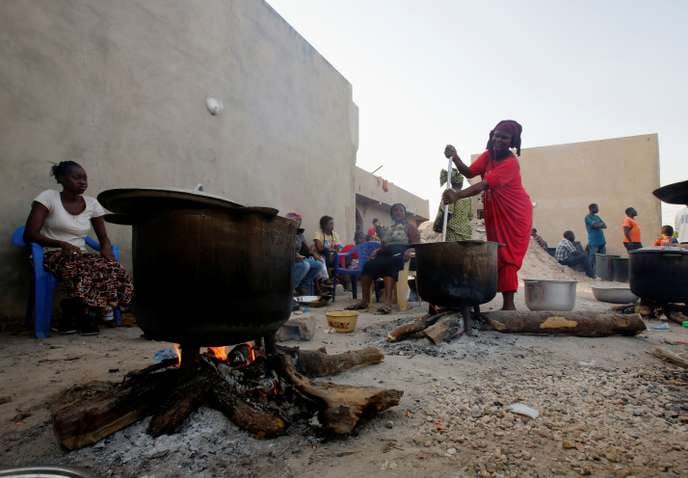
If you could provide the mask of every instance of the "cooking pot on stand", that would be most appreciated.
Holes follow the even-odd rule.
[[[461,311],[464,318],[464,326],[466,333],[470,334],[470,317],[472,308],[488,302],[494,298],[497,292],[497,281],[498,277],[497,258],[498,243],[473,240],[469,241],[445,242],[412,245],[416,253],[416,285],[419,296],[425,301],[438,306]]]
[[[677,248],[645,248],[630,252],[630,285],[632,292],[643,299],[648,299],[656,302],[665,303],[677,302],[681,303],[688,302],[688,250]]]
[[[102,192],[97,198],[103,205],[117,214],[107,218],[112,222],[131,224],[133,229],[133,273],[135,289],[135,309],[138,322],[148,337],[182,344],[191,348],[228,345],[272,336],[290,316],[292,296],[291,270],[294,259],[294,236],[297,228],[294,222],[277,216],[276,209],[243,207],[220,198],[195,193],[152,189],[117,189]]]

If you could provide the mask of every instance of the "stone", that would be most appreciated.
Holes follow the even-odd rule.
[[[315,318],[308,315],[304,315],[299,317],[291,318],[284,324],[278,330],[276,334],[276,340],[280,342],[291,341],[311,341],[315,332],[316,322]]]
[[[385,427],[389,429],[392,429],[394,426],[394,422],[390,420],[385,422]]]
[[[567,449],[575,449],[576,447],[574,443],[572,441],[568,440],[563,440],[562,444],[562,448]]]

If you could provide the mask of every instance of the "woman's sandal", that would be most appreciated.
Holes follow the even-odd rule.
[[[360,302],[346,307],[346,310],[366,310],[368,309],[368,305]]]

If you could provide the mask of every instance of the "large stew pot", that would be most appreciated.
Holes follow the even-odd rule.
[[[497,258],[498,242],[467,241],[415,244],[417,270],[416,274],[417,292],[423,300],[442,307],[459,308],[469,305],[479,305],[490,301],[495,297],[497,290]]]
[[[243,207],[214,197],[177,191],[120,189],[102,192],[98,197],[104,206],[117,214],[110,217],[111,222],[131,224],[133,228],[133,271],[135,290],[135,309],[138,323],[150,338],[197,346],[218,346],[238,343],[273,334],[290,316],[292,295],[291,270],[294,259],[295,222],[277,216],[275,209]]]
[[[630,260],[630,286],[633,293],[639,297],[665,303],[670,302],[688,302],[688,251],[677,248],[647,248],[629,252]]]

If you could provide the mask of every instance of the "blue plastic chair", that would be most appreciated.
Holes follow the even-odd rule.
[[[345,253],[338,253],[336,257],[334,275],[335,281],[335,286],[333,290],[333,295],[335,294],[337,277],[341,275],[351,276],[352,295],[354,299],[357,299],[357,282],[361,275],[366,262],[372,252],[381,247],[381,242],[370,241],[355,246],[352,249]],[[358,253],[358,266],[355,268],[340,266],[340,258],[350,259],[354,252]]]
[[[43,266],[44,253],[42,247],[36,243],[27,244],[23,238],[25,227],[23,226],[15,230],[12,236],[12,244],[17,247],[28,249],[32,263],[33,281],[27,307],[27,321],[34,323],[34,331],[36,338],[47,338],[49,335],[52,317],[52,309],[55,289],[58,281],[54,275],[46,271]],[[85,239],[86,244],[95,251],[100,251],[100,243],[88,236]],[[114,308],[113,313],[116,326],[122,325],[120,308]],[[120,249],[113,244],[112,249],[116,260],[120,262]]]

